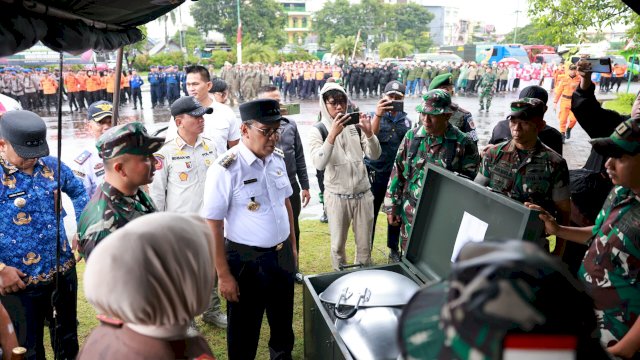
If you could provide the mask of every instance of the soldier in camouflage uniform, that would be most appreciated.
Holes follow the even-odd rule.
[[[531,202],[550,210],[561,223],[568,224],[571,206],[570,202],[569,173],[566,161],[554,151],[542,143],[538,138],[538,131],[546,125],[544,119],[545,105],[541,100],[534,98],[523,98],[511,103],[512,112],[508,117],[510,130],[513,138],[490,148],[485,152],[478,174],[474,180],[478,183],[487,186],[520,202]],[[562,242],[557,242],[554,254],[561,254],[563,250]]]
[[[78,224],[79,248],[81,255],[88,257],[90,253],[100,241],[113,232],[135,218],[157,211],[151,199],[140,187],[152,182],[156,164],[153,154],[159,150],[164,143],[164,138],[150,136],[140,122],[135,122],[114,127],[103,134],[95,144],[104,163],[105,173],[104,182],[91,199],[82,213]]]
[[[475,125],[472,116],[470,112],[462,108],[457,103],[452,103],[451,106],[455,111],[449,119],[449,122],[463,132],[469,135],[473,141],[477,143],[478,139]],[[440,89],[447,91],[452,97],[454,93],[454,81],[452,73],[445,73],[439,75],[430,82],[429,90]]]
[[[560,261],[548,255],[534,244],[516,240],[504,242],[469,243],[462,248],[451,270],[448,281],[428,286],[417,292],[405,307],[399,322],[399,345],[403,359],[461,360],[530,359],[546,358],[550,359],[603,360],[610,359],[594,335],[597,325],[591,301],[581,285]],[[555,349],[551,344],[566,343],[567,338],[573,340],[574,344]],[[515,344],[525,344],[530,346],[524,348]],[[556,352],[550,354],[544,350]]]
[[[447,122],[453,112],[450,95],[445,90],[437,89],[428,92],[424,95],[422,103],[416,109],[419,113],[421,125],[407,132],[398,150],[384,202],[384,210],[387,214],[389,223],[393,225],[401,224],[402,249],[404,249],[410,233],[417,201],[423,189],[423,182],[426,163],[431,163],[473,178],[475,177],[480,158],[476,144],[471,138]]]
[[[640,337],[637,330],[640,316],[640,283],[638,279],[640,266],[640,119],[635,117],[620,124],[610,137],[590,140],[594,150],[608,159],[605,166],[614,186],[597,217],[594,226],[579,228],[558,225],[552,215],[538,206],[527,204],[532,208],[543,212],[540,217],[544,222],[547,233],[554,234],[568,240],[587,245],[588,249],[582,263],[578,276],[593,299],[599,325],[600,341],[612,355],[627,359],[636,359],[640,355],[638,348]]]
[[[485,98],[486,100],[486,110],[489,111],[496,84],[496,80],[497,78],[490,66],[487,66],[484,74],[481,78],[478,84],[479,91],[480,93],[479,97],[480,111],[483,111],[485,108]]]

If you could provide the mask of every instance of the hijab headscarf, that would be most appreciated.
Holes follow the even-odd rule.
[[[214,250],[213,237],[206,223],[199,216],[170,213],[156,213],[137,218],[108,236],[96,248],[88,261],[84,277],[84,288],[87,299],[100,313],[120,319],[131,329],[143,335],[169,340],[184,338],[191,319],[206,310],[213,286]]]

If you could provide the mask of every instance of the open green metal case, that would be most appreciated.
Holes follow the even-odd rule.
[[[477,237],[476,241],[502,241],[512,239],[520,239],[540,243],[543,236],[544,226],[538,217],[538,213],[503,195],[494,192],[456,174],[436,166],[429,164],[425,173],[424,189],[416,209],[416,214],[406,251],[400,263],[373,266],[367,269],[387,270],[405,275],[420,285],[425,286],[442,281],[448,277],[451,268],[452,256],[457,241],[461,244],[466,237],[462,235],[467,232]],[[318,296],[334,281],[342,276],[355,270],[307,276],[304,281],[303,303],[304,313],[304,335],[305,359],[355,359],[335,328],[335,320],[325,308]],[[388,334],[394,338],[397,334]]]

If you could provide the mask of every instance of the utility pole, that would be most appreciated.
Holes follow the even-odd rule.
[[[240,0],[236,0],[237,6],[237,17],[238,21],[237,32],[237,64],[242,64],[242,27],[240,15]]]
[[[518,23],[518,17],[520,12],[521,12],[520,10],[516,10],[515,12],[516,16],[516,20],[514,32],[514,38],[513,43],[516,44],[517,42]]]

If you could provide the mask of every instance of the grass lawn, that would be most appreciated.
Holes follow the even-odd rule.
[[[323,224],[316,220],[306,220],[300,222],[301,229],[300,250],[300,269],[305,274],[318,274],[332,271],[330,257],[330,241],[328,224]],[[92,329],[98,325],[93,307],[86,301],[83,290],[83,275],[86,263],[82,262],[77,267],[79,279],[78,304],[78,315],[79,327],[78,331],[80,346],[82,345]],[[296,339],[293,354],[293,359],[303,359],[304,355],[303,322],[302,295],[303,285],[295,284],[294,314],[294,321],[293,326]],[[208,342],[217,359],[227,359],[226,350],[226,331],[206,324],[198,316],[197,321],[199,329]],[[377,264],[387,263],[386,233],[386,218],[385,214],[380,214],[377,221],[376,236],[372,253],[372,263]],[[265,315],[261,335],[260,342],[256,359],[269,359],[268,344],[269,330]],[[351,232],[347,244],[347,256],[353,262],[355,245]],[[48,347],[49,341],[46,335],[45,343],[47,347],[47,359],[53,359],[53,351]]]
[[[615,111],[621,114],[630,114],[631,112],[632,106],[636,98],[636,94],[620,93],[615,100],[607,101],[603,103],[603,108]]]

